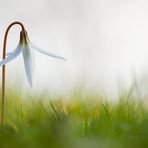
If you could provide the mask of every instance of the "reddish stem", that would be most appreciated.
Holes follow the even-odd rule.
[[[3,65],[2,68],[2,105],[1,120],[1,124],[5,123],[4,122],[5,110],[5,73],[6,69],[5,71],[5,65]],[[16,22],[11,23],[6,30],[4,38],[3,47],[3,59],[5,59],[6,55],[6,47],[7,41],[8,33],[11,27],[18,24],[19,25],[21,26],[23,32],[24,31],[25,31],[24,25],[20,22],[16,21]]]

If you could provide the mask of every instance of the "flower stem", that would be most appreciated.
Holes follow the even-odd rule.
[[[2,106],[1,119],[1,123],[3,126],[5,114],[5,78],[6,68],[4,64],[2,67]],[[7,28],[5,33],[3,45],[3,59],[5,59],[6,55],[6,47],[7,41],[8,33],[11,27],[18,24],[19,25],[21,26],[23,32],[24,31],[25,31],[24,25],[20,22],[16,21],[16,22],[11,23]]]

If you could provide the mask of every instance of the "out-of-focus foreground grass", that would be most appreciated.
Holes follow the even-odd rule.
[[[92,95],[84,97],[78,94],[73,93],[69,99],[60,98],[52,99],[50,97],[36,96],[27,98],[27,101],[26,101],[20,97],[19,93],[9,91],[6,101],[6,113],[5,124],[0,127],[0,148],[100,148],[133,148],[148,148],[148,112],[145,106],[142,101],[138,101],[130,94],[126,94],[119,96],[119,102],[113,103],[106,101],[105,97]]]

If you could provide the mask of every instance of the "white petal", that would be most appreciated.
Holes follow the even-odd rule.
[[[12,55],[13,53],[14,52],[10,52],[6,53],[6,55],[7,57]]]
[[[32,62],[31,55],[28,45],[25,45],[23,49],[22,50],[24,60],[25,72],[26,70],[27,79],[31,87],[32,87]]]
[[[64,60],[67,60],[63,57],[58,55],[51,52],[45,50],[37,47],[31,43],[30,44],[29,43],[30,47],[36,50],[41,53],[49,56],[52,57]]]
[[[7,64],[9,62],[17,57],[21,52],[22,51],[22,47],[20,46],[19,46],[15,49],[16,50],[12,52],[9,56],[4,59],[5,60],[0,61],[0,66]]]

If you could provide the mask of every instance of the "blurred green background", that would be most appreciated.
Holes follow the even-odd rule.
[[[73,91],[70,97],[66,97],[51,98],[47,95],[43,96],[36,96],[32,97],[28,95],[26,99],[20,97],[19,91],[12,91],[10,89],[8,94],[7,92],[6,109],[5,120],[4,125],[1,125],[0,130],[0,147],[3,148],[48,148],[70,148],[68,147],[77,148],[91,148],[89,147],[98,148],[98,147],[105,148],[133,148],[131,147],[140,148],[144,148],[148,147],[148,143],[147,139],[148,133],[148,115],[147,104],[146,102],[137,100],[134,96],[132,91],[125,92],[120,94],[117,102],[107,101],[108,97],[104,95],[105,96],[87,95],[87,96],[82,93],[84,91]]]

